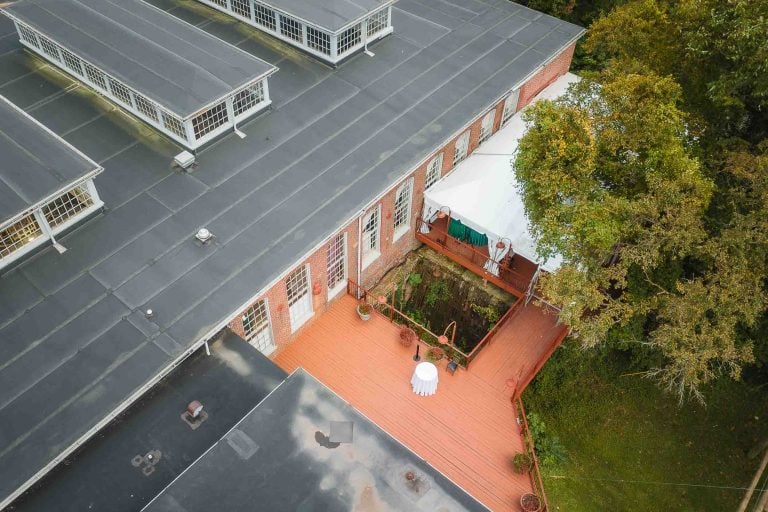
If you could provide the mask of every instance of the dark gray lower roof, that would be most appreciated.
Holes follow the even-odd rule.
[[[53,40],[181,117],[186,117],[231,93],[238,88],[274,71],[271,65],[216,38],[140,0],[21,0],[4,8],[10,15],[23,21]]]
[[[143,507],[228,431],[288,376],[285,372],[231,331],[226,331],[210,343],[210,356],[201,348],[144,396],[9,507],[13,511],[34,511],[79,512],[86,511],[133,512]],[[207,417],[194,431],[180,416],[191,400],[199,400]],[[160,451],[150,475],[143,474],[146,463],[136,467],[131,462],[136,455],[143,456],[153,451]]]
[[[388,4],[394,3],[395,0],[317,0],[313,1],[301,0],[257,0],[260,2],[330,31],[335,31],[353,22],[360,20],[376,10]]]
[[[0,224],[47,199],[53,194],[89,175],[93,175],[102,169],[98,165],[47,129],[5,98],[0,95]]]
[[[148,512],[205,512],[213,510],[239,511],[257,509],[273,512],[293,512],[297,510],[335,512],[358,510],[429,512],[440,511],[487,511],[485,507],[377,426],[368,420],[304,370],[299,369],[274,391],[144,509]],[[417,479],[410,481],[406,478],[407,472],[413,472]]]
[[[284,50],[256,31],[190,3],[153,0],[173,13],[282,68],[271,81],[273,111],[240,126],[248,137],[227,136],[198,154],[199,167],[191,174],[173,173],[169,163],[180,149],[121,114],[104,112],[105,104],[55,73],[34,68],[39,61],[21,51],[9,22],[0,23],[0,92],[106,167],[95,183],[108,210],[60,240],[69,250],[62,255],[48,249],[0,279],[0,501],[88,431],[193,344],[214,331],[236,311],[435,149],[580,34],[582,30],[503,0],[473,0],[462,7],[436,0],[401,0],[392,11],[397,32],[373,45],[374,59],[360,53],[335,70],[291,49]],[[195,230],[206,225],[216,236],[213,243],[200,247],[192,240]],[[156,315],[148,321],[141,311],[151,307]],[[71,428],[58,428],[65,419]]]

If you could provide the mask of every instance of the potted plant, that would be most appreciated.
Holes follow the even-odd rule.
[[[358,303],[357,312],[362,321],[367,321],[370,319],[373,309],[371,305],[366,302],[362,301]]]
[[[431,362],[437,362],[441,360],[445,356],[445,352],[442,348],[438,347],[432,347],[428,350],[427,357]]]
[[[520,501],[521,507],[524,512],[539,512],[541,508],[541,502],[539,498],[534,494],[530,493],[526,493],[521,496]]]
[[[416,339],[416,334],[414,330],[407,326],[402,326],[400,330],[399,336],[401,345],[407,348],[411,346]]]
[[[527,453],[521,453],[523,452],[515,454],[512,461],[514,468],[515,472],[521,474],[525,474],[529,473],[533,466],[533,461],[531,456]]]

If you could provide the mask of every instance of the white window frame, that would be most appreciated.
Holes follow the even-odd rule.
[[[265,355],[269,355],[275,350],[276,346],[270,312],[268,299],[265,297],[255,302],[242,313],[241,318],[245,340]],[[254,327],[262,327],[257,331],[248,332],[249,314],[256,311],[259,307],[264,309],[264,321],[258,324],[254,324]],[[269,345],[263,347],[264,338],[260,335],[265,332],[267,333]]]
[[[173,140],[190,149],[194,150],[226,131],[234,128],[239,121],[262,111],[271,104],[267,76],[259,78],[195,113],[186,117],[178,115],[135,90],[97,66],[50,38],[20,21],[13,18],[21,44],[79,82],[89,87],[95,92],[105,97],[117,106],[154,127]],[[208,131],[198,137],[194,135],[193,119],[214,108],[220,104],[225,104],[227,121],[219,126]],[[260,86],[263,93],[263,100],[236,117],[233,112],[233,98],[245,88],[255,88]],[[34,34],[38,39],[45,37],[57,50],[58,58],[54,58],[39,47],[26,41],[22,36],[22,32]],[[79,75],[65,64],[62,57],[64,50],[78,59],[82,66],[83,74]],[[148,104],[143,106],[154,105],[159,116],[155,119],[138,108],[134,99],[140,95]],[[165,121],[166,117],[176,121],[177,127],[170,129]],[[125,97],[118,96],[112,89],[112,83],[123,92]],[[93,81],[92,76],[98,79]]]
[[[453,166],[455,166],[462,161],[467,157],[469,145],[470,135],[470,130],[466,130],[466,131],[456,138],[454,146]]]
[[[425,178],[425,191],[427,190],[438,181],[439,181],[442,176],[443,154],[442,151],[431,159],[427,166]]]
[[[334,65],[372,42],[393,33],[391,3],[334,31],[314,24],[258,0],[251,0],[251,14],[250,19],[232,10],[232,0],[197,0],[197,1],[246,23]],[[281,29],[281,18],[290,18],[300,24],[301,38],[292,37],[284,34]],[[351,30],[360,32],[360,38],[352,37],[353,42],[344,48],[343,36],[350,42]],[[317,33],[327,34],[330,40],[329,49],[324,43],[325,38]],[[310,27],[315,35],[314,48],[310,44]]]
[[[4,230],[28,217],[32,217],[42,233],[5,256],[0,257],[0,270],[36,248],[41,246],[53,239],[54,235],[61,233],[78,223],[103,207],[103,203],[100,199],[92,179],[88,179],[82,182],[73,185],[62,191],[55,196],[33,208],[21,213],[16,217],[0,226],[0,231]],[[43,209],[55,203],[75,189],[81,189],[83,193],[87,194],[90,204],[68,216],[55,226],[51,226],[43,213]]]
[[[481,122],[479,137],[478,142],[479,144],[484,142],[490,138],[493,134],[493,128],[495,120],[495,109],[492,109],[484,116]]]
[[[347,235],[345,231],[332,237],[329,242],[326,248],[326,269],[328,277],[328,299],[330,300],[347,288],[348,268]],[[338,283],[334,286],[331,286],[330,277],[335,269],[339,265],[341,266],[342,276]],[[339,239],[341,239],[341,250],[334,261],[331,260],[332,247],[338,244]]]
[[[286,276],[285,281],[286,293],[288,306],[289,318],[292,332],[296,332],[302,326],[314,315],[314,309],[310,265],[306,263],[297,267]],[[304,271],[306,280],[306,293],[309,306],[309,310],[304,313],[301,317],[294,318],[291,312],[291,307],[300,301],[305,299],[303,293],[300,298],[291,303],[289,283],[292,276],[299,271]]]
[[[378,204],[365,216],[362,223],[361,239],[362,247],[362,268],[364,269],[379,257],[381,253],[381,205]],[[366,235],[366,227],[375,215],[376,221],[375,228],[370,235]],[[370,246],[370,238],[374,238],[375,244],[374,248]]]
[[[398,188],[395,194],[395,201],[393,215],[393,226],[394,228],[393,241],[396,241],[411,229],[411,222],[413,198],[413,186],[414,180],[411,176]],[[400,203],[401,197],[404,202]]]
[[[509,93],[509,95],[505,98],[500,127],[505,126],[516,112],[519,98],[519,89],[515,89]]]

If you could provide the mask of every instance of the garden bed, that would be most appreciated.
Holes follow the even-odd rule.
[[[423,248],[411,253],[403,264],[390,271],[374,289],[374,294],[386,296],[390,304],[394,301],[395,307],[419,323],[438,335],[442,334],[452,321],[456,321],[455,347],[467,354],[480,342],[490,329],[515,301],[513,296],[486,282],[480,277],[427,248]],[[451,333],[450,329],[447,334],[450,339]]]

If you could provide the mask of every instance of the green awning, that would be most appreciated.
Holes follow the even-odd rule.
[[[478,232],[464,225],[460,220],[451,218],[449,223],[448,232],[449,235],[458,240],[477,246],[488,246],[488,237],[483,233]]]

